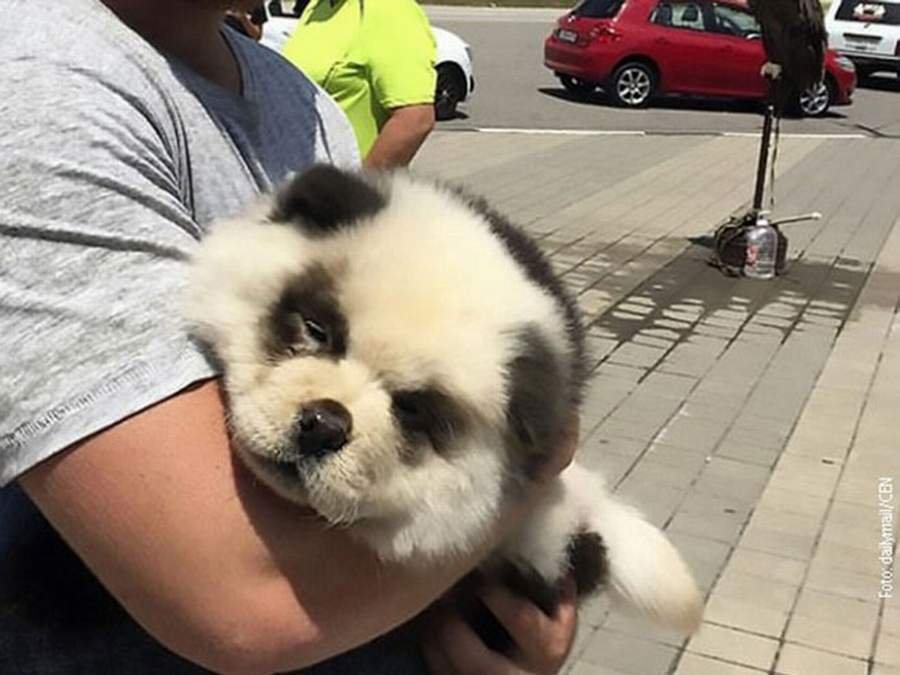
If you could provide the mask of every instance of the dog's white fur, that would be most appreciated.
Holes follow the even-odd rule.
[[[474,549],[491,531],[506,496],[514,461],[503,444],[507,430],[508,374],[504,369],[517,350],[516,327],[534,325],[560,359],[568,358],[566,323],[558,300],[531,280],[487,226],[483,216],[449,191],[399,175],[380,178],[386,194],[386,206],[358,223],[321,236],[295,224],[269,222],[272,204],[267,199],[248,215],[216,225],[195,258],[186,312],[197,332],[223,363],[231,426],[238,452],[263,481],[284,497],[313,506],[327,521],[347,525],[385,559],[426,562]],[[700,597],[683,561],[662,533],[607,493],[601,479],[574,465],[555,481],[530,519],[498,552],[520,567],[534,569],[551,584],[567,573],[567,547],[573,533],[597,531],[605,541],[612,589],[631,604],[668,623],[689,631],[700,621]],[[348,351],[340,358],[325,358],[300,344],[297,354],[276,359],[264,349],[260,331],[285,287],[314,266],[334,281],[334,296],[349,325]],[[465,412],[466,432],[454,438],[450,452],[417,449],[416,461],[409,461],[409,441],[391,415],[391,392],[434,384],[451,394]],[[354,418],[349,444],[327,458],[284,469],[292,426],[304,402],[326,398],[341,402]]]

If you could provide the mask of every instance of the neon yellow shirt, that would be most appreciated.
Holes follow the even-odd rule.
[[[415,0],[313,0],[299,19],[297,27],[283,49],[283,55],[326,90],[343,109],[354,129],[362,157],[367,155],[392,108],[433,103],[436,80],[435,69],[436,45],[427,17]]]

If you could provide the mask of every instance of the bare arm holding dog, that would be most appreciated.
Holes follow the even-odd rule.
[[[346,533],[325,527],[318,519],[283,501],[258,484],[233,460],[223,422],[224,412],[217,384],[209,381],[118,424],[32,470],[22,480],[23,486],[83,559],[148,632],[174,651],[217,672],[258,673],[296,669],[357,646],[416,614],[476,563],[478,553],[445,567],[419,572],[380,564],[366,547],[354,542]]]

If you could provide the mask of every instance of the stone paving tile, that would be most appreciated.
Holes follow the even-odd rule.
[[[765,487],[770,471],[766,468],[717,456],[711,458],[704,468],[693,487],[697,493],[730,497],[745,503],[755,503]]]
[[[628,477],[625,486],[626,490],[629,483],[650,484],[673,488],[680,492],[686,492],[696,476],[696,471],[689,468],[691,467],[674,466],[670,464],[664,464],[647,459],[643,459],[635,465]]]
[[[871,553],[871,546],[862,549],[833,542],[821,542],[815,552],[815,560],[820,561],[834,568],[865,574],[875,577],[880,574],[882,567],[881,563]]]
[[[638,478],[634,479],[628,474],[617,488],[622,497],[634,504],[638,505],[649,521],[656,525],[661,527],[670,520],[686,497],[686,490],[671,486],[648,484]]]
[[[678,549],[694,574],[699,587],[705,593],[711,590],[719,575],[723,566],[731,551],[731,545],[708,537],[684,533],[670,530],[668,534],[670,539]]]
[[[877,663],[875,663],[871,672],[870,675],[900,675],[900,667],[895,667]]]
[[[819,521],[823,519],[827,511],[830,502],[827,498],[800,494],[788,488],[777,487],[769,483],[759,502],[766,508],[789,515],[801,515]]]
[[[668,444],[662,441],[656,441],[646,448],[645,461],[672,467],[691,476],[697,476],[712,459],[701,449],[688,449]]]
[[[647,450],[647,442],[604,434],[599,431],[583,439],[579,452],[579,456],[595,456],[620,455],[633,462]]]
[[[697,654],[685,653],[674,675],[756,675],[764,671]]]
[[[679,139],[534,139],[468,136],[465,144],[438,133],[417,163],[444,177],[462,178],[532,230],[578,297],[587,322],[595,376],[584,405],[582,462],[603,470],[612,486],[647,512],[651,521],[665,527],[709,595],[705,631],[687,648],[675,637],[593,601],[582,612],[583,631],[567,667],[578,675],[778,673],[785,675],[869,672],[886,675],[896,669],[898,609],[871,596],[882,567],[871,551],[879,533],[873,510],[874,487],[880,474],[900,474],[892,418],[900,407],[900,329],[896,313],[900,282],[900,191],[900,154],[881,141],[783,141],[777,212],[823,211],[823,220],[789,226],[791,267],[786,275],[768,283],[724,278],[703,263],[707,252],[687,242],[740,208],[753,169],[754,139],[717,139],[694,143]],[[622,166],[595,162],[604,152]],[[598,181],[572,181],[590,171]]]
[[[801,591],[794,613],[798,616],[804,616],[820,620],[838,623],[848,628],[870,631],[875,628],[878,620],[879,608],[878,603],[865,601],[813,590],[807,587]],[[873,592],[872,599],[876,598]]]
[[[660,428],[676,413],[680,405],[679,401],[646,393],[644,387],[638,386],[632,395],[626,400],[621,405],[616,411],[616,416],[621,419],[631,420],[638,423]]]
[[[655,395],[666,398],[670,398],[679,402],[683,401],[691,390],[697,385],[697,379],[680,375],[658,372],[653,372],[646,377],[642,384],[646,391]]]
[[[867,675],[867,665],[865,661],[850,658],[789,643],[784,645],[783,649],[779,656],[775,671],[776,675]]]
[[[716,456],[765,467],[771,469],[779,458],[782,450],[778,447],[757,445],[754,439],[746,439],[740,440],[726,436],[715,451]]]
[[[632,469],[635,461],[633,458],[624,455],[609,453],[586,458],[582,453],[579,453],[579,463],[589,469],[600,471],[605,480],[611,485],[615,485],[621,482]]]
[[[687,644],[687,651],[767,671],[773,666],[780,643],[776,640],[706,623],[700,629]],[[684,669],[684,660],[680,666]]]
[[[619,633],[667,645],[678,649],[685,643],[687,638],[680,632],[650,623],[644,618],[629,611],[617,611],[613,610],[606,618],[602,626],[605,630],[615,633]]]
[[[624,344],[615,350],[608,358],[608,362],[643,368],[651,368],[657,364],[664,356],[667,350],[645,345],[636,344],[632,342]]]
[[[748,575],[766,578],[776,582],[799,587],[805,577],[807,567],[804,561],[789,558],[779,555],[757,551],[738,546],[734,551],[729,561],[728,569]]]
[[[598,596],[587,600],[580,608],[579,619],[579,624],[587,627],[591,629],[595,629],[602,625],[611,610],[611,600],[606,596]],[[585,631],[586,638],[593,634],[593,630]]]
[[[677,648],[649,640],[601,629],[594,633],[582,654],[580,660],[586,662],[600,665],[619,671],[625,675],[666,675],[678,652]]]
[[[900,606],[895,603],[885,604],[883,611],[882,618],[881,628],[884,634],[890,635],[896,637],[900,637]]]
[[[822,522],[822,518],[793,513],[758,505],[741,539],[741,545],[749,549],[806,561],[810,560],[816,545],[818,532]]]
[[[900,637],[883,633],[878,636],[878,642],[875,654],[875,661],[895,668],[900,667]]]
[[[708,622],[738,629],[751,633],[774,638],[779,638],[782,634],[787,623],[789,615],[787,612],[761,607],[744,600],[738,600],[725,596],[714,595],[709,598],[706,608],[705,618]]]
[[[577,661],[572,669],[568,671],[570,675],[629,675],[628,673],[624,673],[621,671],[582,661]]]
[[[750,574],[738,571],[730,566],[721,575],[713,591],[718,595],[731,597],[766,608],[785,612],[789,612],[794,605],[800,583],[787,583],[770,579],[756,574]]]
[[[684,416],[677,416],[663,429],[657,438],[658,442],[688,450],[711,454],[715,446],[725,433],[729,422],[728,418],[722,419],[697,419]]]
[[[648,442],[655,437],[660,428],[647,425],[641,425],[628,418],[620,417],[614,413],[597,428],[599,432]]]
[[[740,501],[733,497],[709,495],[690,491],[679,505],[669,527],[671,531],[702,536],[731,544],[735,543],[744,527],[751,505]]]
[[[828,651],[837,649],[843,654],[853,657],[864,659],[868,658],[872,644],[872,630],[851,628],[833,621],[818,620],[812,617],[794,614],[786,630],[785,640],[821,650]]]

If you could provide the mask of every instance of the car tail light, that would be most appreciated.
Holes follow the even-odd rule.
[[[592,28],[586,37],[588,42],[596,41],[601,42],[613,42],[621,39],[622,37],[621,33],[611,26],[605,25],[600,25]]]

